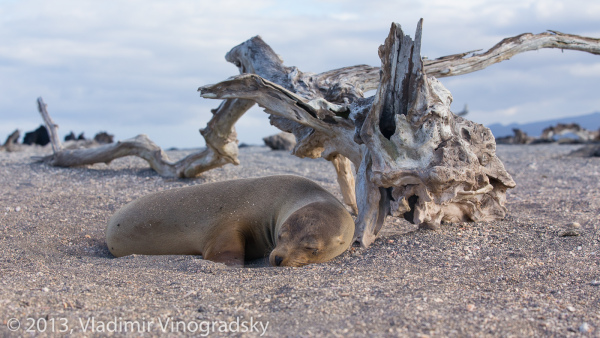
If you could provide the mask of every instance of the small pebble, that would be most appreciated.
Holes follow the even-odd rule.
[[[45,287],[44,286],[41,290],[44,292],[49,292],[50,291],[49,288]]]
[[[574,228],[570,229],[568,229],[560,232],[559,235],[561,237],[579,236],[580,235],[578,231]]]
[[[565,227],[566,229],[559,233],[559,236],[562,237],[574,236],[578,236],[580,235],[579,230],[581,226],[578,222],[574,222],[567,224]]]
[[[579,332],[584,333],[588,333],[590,331],[590,327],[585,321],[584,324],[583,322],[579,328]]]
[[[21,207],[20,206],[16,206],[18,207],[15,207],[15,211],[17,212],[21,211]]]
[[[592,287],[593,286],[600,286],[600,281],[595,280],[590,283]]]
[[[466,307],[467,311],[471,312],[474,311],[475,307],[475,305],[473,304],[468,304]]]
[[[567,310],[571,312],[575,312],[576,309],[572,306],[568,306],[567,309]]]

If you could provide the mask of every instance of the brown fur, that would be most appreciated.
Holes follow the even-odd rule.
[[[202,255],[206,259],[231,265],[243,265],[244,261],[270,256],[269,262],[274,265],[298,266],[330,260],[343,252],[349,247],[354,231],[354,222],[345,208],[334,196],[312,181],[297,176],[284,175],[211,183],[153,193],[128,204],[116,212],[109,221],[106,232],[107,245],[112,254],[119,257],[131,254],[191,254]]]

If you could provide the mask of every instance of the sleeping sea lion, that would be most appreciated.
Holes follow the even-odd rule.
[[[106,231],[106,242],[111,253],[117,257],[133,254],[157,255],[162,254],[176,255],[181,254],[202,255],[204,259],[240,267],[246,261],[269,256],[270,264],[276,266],[297,266],[328,261],[344,252],[350,246],[354,231],[354,221],[343,205],[330,193],[311,180],[293,175],[282,175],[211,183],[157,192],[140,198],[124,206],[110,218]]]

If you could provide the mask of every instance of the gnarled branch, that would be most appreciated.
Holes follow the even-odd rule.
[[[151,167],[161,176],[184,178],[195,177],[201,173],[230,163],[239,164],[238,156],[237,137],[234,127],[235,123],[255,102],[241,99],[224,100],[219,107],[212,112],[216,115],[210,120],[206,129],[200,131],[206,140],[207,148],[199,152],[191,154],[176,162],[172,162],[163,150],[143,134],[127,140],[94,148],[78,149],[62,149],[56,139],[56,131],[50,134],[53,145],[58,143],[58,151],[54,148],[54,154],[38,159],[53,166],[68,167],[99,163],[108,163],[117,158],[128,156],[137,156],[147,161]],[[56,130],[56,126],[50,118],[41,97],[38,102],[42,102],[44,108],[41,113],[47,115],[45,119],[48,129]]]

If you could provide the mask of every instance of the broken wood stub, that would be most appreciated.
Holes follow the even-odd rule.
[[[420,41],[422,22],[419,22],[414,42],[402,32],[400,25],[394,24],[385,43],[380,49],[382,64],[382,74],[381,81],[372,106],[360,127],[360,138],[369,149],[371,168],[366,170],[367,179],[378,187],[388,188],[391,195],[390,206],[392,215],[407,218],[410,222],[426,227],[436,227],[443,221],[451,222],[468,221],[487,221],[505,217],[506,210],[504,206],[506,190],[516,185],[495,153],[495,140],[488,128],[455,115],[450,111],[451,95],[436,78],[426,76],[420,56]]]

